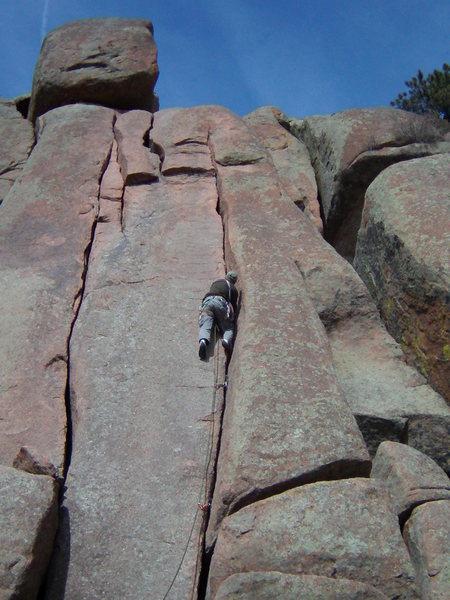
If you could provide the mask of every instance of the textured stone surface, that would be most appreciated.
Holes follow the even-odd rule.
[[[370,451],[374,456],[378,444],[385,439],[402,441],[408,438],[409,418],[424,417],[422,432],[422,449],[426,445],[434,458],[442,462],[448,454],[448,445],[442,437],[435,435],[434,426],[438,421],[450,418],[450,411],[444,399],[429,386],[423,376],[405,362],[405,357],[399,346],[387,332],[379,317],[377,308],[366,287],[351,265],[334,250],[300,214],[291,214],[290,218],[293,230],[297,232],[290,240],[291,252],[296,264],[304,279],[308,293],[326,329],[333,354],[333,363],[339,382],[356,417]],[[284,164],[274,160],[280,185],[288,197],[290,185],[285,176]],[[258,118],[261,134],[266,132],[268,144],[272,138],[267,134],[273,129],[261,126],[267,121],[266,114],[269,109],[263,109]],[[292,160],[297,164],[295,155]]]
[[[208,143],[208,115],[212,109],[207,107],[195,107],[189,111],[189,118],[186,120],[186,111],[178,109],[170,109],[164,113],[164,119],[160,118],[159,112],[155,114],[155,125],[151,133],[151,144],[156,148],[163,148],[163,159],[161,170],[164,176],[183,175],[214,175],[215,171],[212,162],[210,149]]]
[[[324,230],[320,212],[315,174],[311,164],[309,153],[304,143],[290,134],[282,124],[288,118],[275,107],[263,107],[252,112],[243,119],[259,137],[272,159],[286,194],[313,222],[319,230]]]
[[[0,137],[1,141],[0,148],[0,205],[13,184],[22,171],[24,165],[34,145],[34,135],[32,126],[18,111],[13,101],[0,98]]]
[[[404,529],[404,535],[417,575],[417,582],[422,598],[433,600],[447,600],[450,587],[450,501],[446,500],[428,503],[418,507],[414,510]]]
[[[22,446],[30,446],[62,474],[66,442],[66,420],[65,397],[67,377],[67,344],[82,289],[85,253],[91,241],[91,232],[97,216],[99,183],[112,143],[112,110],[90,106],[71,106],[56,109],[44,117],[38,143],[24,169],[20,182],[11,190],[2,206],[0,223],[1,255],[0,285],[2,310],[0,316],[0,402],[2,409],[0,424],[0,463],[10,466]]]
[[[276,572],[252,572],[248,573],[240,573],[229,577],[223,582],[215,596],[215,600],[272,600],[276,599],[291,600],[307,599],[322,600],[378,600],[387,600],[387,596],[369,585],[346,579],[339,579],[310,575],[293,575]]]
[[[383,481],[389,488],[393,501],[394,508],[402,522],[415,506],[431,501],[445,499],[450,500],[450,482],[448,476],[432,459],[420,452],[406,445],[393,442],[385,441],[379,446],[372,465],[371,477]]]
[[[299,122],[268,106],[240,119],[219,106],[155,112],[156,50],[149,21],[106,19],[66,25],[47,37],[36,73],[31,117],[59,103],[102,102],[118,111],[87,105],[59,107],[36,120],[38,144],[0,210],[2,311],[0,318],[0,464],[15,465],[14,481],[46,481],[52,489],[70,460],[53,559],[43,596],[48,600],[107,598],[165,598],[183,600],[197,593],[201,568],[207,566],[204,538],[209,502],[213,500],[206,546],[210,552],[220,531],[210,575],[218,598],[416,598],[410,584],[412,572],[385,482],[343,478],[369,474],[369,458],[352,411],[373,452],[383,438],[402,439],[448,466],[448,406],[405,361],[399,347],[382,326],[374,303],[357,273],[321,237],[315,177],[304,143],[292,136],[302,131],[311,150],[322,196],[331,201],[326,213],[329,240],[354,242],[365,187],[387,164],[447,149],[444,143],[417,143],[420,117],[388,109],[353,111]],[[210,283],[227,268],[238,269],[241,295],[237,342],[230,365],[228,393],[216,388],[225,378],[225,360],[220,346],[205,364],[197,356],[197,308]],[[407,498],[420,502],[438,497],[421,469],[397,458],[387,482],[400,478]],[[1,103],[16,126],[32,131],[12,105],[25,115],[27,98]],[[7,524],[28,544],[15,490],[5,496],[20,518]],[[27,137],[9,131],[2,151],[8,162]],[[28,496],[23,514],[44,515],[37,490]],[[422,536],[416,555],[427,551],[434,566],[446,563]],[[27,569],[17,580],[22,587],[39,585]],[[7,558],[6,574],[17,576],[19,564]],[[0,598],[11,598],[10,587],[0,584]],[[38,556],[47,559],[51,541]],[[215,452],[221,451],[216,478]]]
[[[242,292],[238,334],[229,372],[230,376],[223,427],[216,488],[212,508],[209,543],[221,518],[244,504],[299,483],[327,477],[340,477],[367,473],[368,457],[362,438],[335,378],[325,332],[307,295],[304,284],[293,257],[293,245],[298,239],[297,218],[307,220],[293,203],[281,193],[275,170],[257,139],[237,117],[222,109],[214,112],[214,123],[210,138],[217,169],[221,213],[225,221],[227,263],[239,272]],[[235,165],[238,154],[244,164]],[[276,234],[276,244],[267,243]]]
[[[89,102],[120,109],[136,109],[153,110],[155,103],[153,89],[158,76],[157,50],[153,37],[153,26],[149,21],[138,19],[107,18],[82,20],[66,24],[51,32],[45,38],[34,74],[29,116],[31,120],[57,106],[80,102]]]
[[[448,439],[435,433],[435,427],[445,428],[450,415],[450,410],[444,399],[426,383],[425,378],[414,368],[406,364],[403,350],[387,332],[379,317],[377,309],[366,287],[351,265],[317,234],[306,220],[297,218],[298,239],[292,246],[299,269],[305,281],[308,293],[326,329],[333,354],[333,362],[339,382],[364,434],[372,455],[382,439],[402,440],[408,438],[408,431],[415,418],[422,422],[420,446],[415,446],[442,463],[448,455]]]
[[[160,160],[158,154],[151,152],[149,148],[149,134],[153,119],[152,114],[146,111],[139,110],[134,110],[126,113],[118,117],[114,127],[115,135],[118,145],[118,159],[120,166],[123,179],[126,185],[149,183],[159,178]]]
[[[368,189],[355,259],[355,266],[375,299],[389,331],[402,345],[436,389],[450,400],[449,354],[450,340],[449,336],[450,236],[448,225],[450,218],[449,166],[450,153],[437,156],[408,161],[391,167],[383,172]]]
[[[352,260],[364,202],[364,193],[370,183],[383,169],[396,162],[430,154],[449,151],[448,142],[439,144],[434,143],[442,139],[445,131],[440,124],[430,123],[422,116],[391,108],[380,107],[371,109],[352,109],[330,115],[310,116],[292,128],[307,144],[316,174],[324,215],[326,236],[344,257]]]
[[[408,444],[426,454],[432,458],[450,475],[450,417],[443,418],[438,416],[424,415],[419,415],[408,420]]]
[[[33,475],[8,467],[0,466],[0,597],[6,599],[35,600],[53,548],[53,543],[58,523],[57,486],[52,477]]]
[[[235,573],[254,571],[277,571],[290,574],[317,575],[338,579],[345,578],[371,585],[388,597],[409,600],[417,597],[414,590],[414,571],[400,533],[396,515],[392,512],[389,495],[382,485],[369,480],[356,478],[349,480],[316,483],[297,488],[246,507],[223,520],[211,564],[208,590],[210,599],[214,597],[222,582]]]
[[[213,279],[224,274],[222,221],[216,211],[217,193],[214,177],[174,176],[149,185],[134,185],[125,187],[122,226],[113,220],[98,223],[90,257],[85,294],[71,341],[71,402],[73,418],[73,449],[62,515],[63,524],[58,537],[58,550],[45,597],[54,600],[64,597],[164,598],[175,575],[177,578],[167,598],[182,600],[190,596],[195,587],[201,546],[199,538],[203,515],[196,503],[205,501],[207,459],[212,441],[214,382],[215,360],[203,364],[197,357],[197,317],[199,302]],[[160,111],[155,128],[170,128],[173,114]],[[182,112],[187,131],[197,119],[195,110]],[[225,356],[220,348],[217,358],[222,363]]]

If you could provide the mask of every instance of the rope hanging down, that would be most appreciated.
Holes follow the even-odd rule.
[[[219,353],[216,348],[217,332],[217,328],[214,326],[213,345],[215,349],[214,356],[214,364],[213,371],[214,381],[212,398],[211,415],[208,450],[206,456],[198,500],[191,528],[184,549],[180,562],[171,582],[162,600],[167,600],[169,594],[178,576],[187,553],[189,545],[191,541],[199,513],[201,511],[206,514],[208,512],[210,505],[208,498],[208,480],[207,476],[211,461],[213,448],[215,429],[215,417],[217,390],[222,387],[226,391],[227,384],[226,379],[223,384],[218,384],[219,370]],[[197,576],[196,572],[191,593],[191,598],[194,598],[195,587]]]

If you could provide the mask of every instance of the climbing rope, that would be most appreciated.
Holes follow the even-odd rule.
[[[213,451],[213,447],[215,428],[215,417],[217,390],[221,387],[226,388],[226,381],[222,384],[218,384],[219,370],[219,353],[215,347],[217,338],[217,328],[214,326],[213,340],[214,354],[213,373],[214,381],[212,398],[211,415],[208,450],[205,461],[199,495],[193,521],[181,559],[173,578],[162,600],[167,600],[169,594],[178,576],[187,553],[189,545],[191,541],[200,510],[205,514],[208,512],[210,505],[208,498],[208,473],[210,466]],[[191,594],[191,599],[194,599],[195,588],[197,577],[197,571],[196,569]]]

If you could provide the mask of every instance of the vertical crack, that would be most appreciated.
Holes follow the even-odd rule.
[[[220,453],[224,415],[226,403],[228,375],[228,370],[230,357],[227,357],[224,370],[223,398],[220,415],[218,419],[218,430],[216,446],[211,453],[211,460],[213,463],[209,485],[209,492],[208,494],[209,504],[211,506],[217,479],[217,466]],[[203,530],[202,551],[202,556],[200,562],[200,572],[198,581],[197,600],[205,600],[210,567],[213,552],[213,548],[207,550],[205,544],[205,536],[209,522],[209,511],[204,520]],[[222,232],[223,260],[225,271],[227,271],[226,254],[226,230],[225,221],[221,212],[220,193],[218,183],[218,170],[210,140],[210,130],[208,130],[207,145],[209,149],[212,164],[214,168],[214,173],[217,197],[216,212],[220,216],[222,223]]]
[[[74,298],[72,305],[74,311],[74,315],[70,325],[66,348],[67,362],[67,373],[65,391],[66,424],[66,441],[63,479],[66,480],[71,461],[73,441],[73,409],[71,399],[71,384],[70,380],[71,362],[71,342],[73,333],[81,308],[85,292],[90,257],[95,238],[96,228],[99,221],[101,202],[101,185],[103,177],[111,158],[112,148],[112,142],[109,151],[101,168],[98,183],[98,189],[95,213],[91,227],[90,239],[84,251],[84,259],[83,270],[81,276],[81,285]]]

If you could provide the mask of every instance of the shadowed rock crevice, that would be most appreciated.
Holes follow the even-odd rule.
[[[27,119],[30,101],[30,94],[25,94],[14,98],[14,102],[18,111],[22,116],[25,119]]]
[[[160,162],[159,170],[161,173],[164,162],[165,156],[164,148],[159,144],[152,140],[151,136],[151,132],[153,128],[154,120],[153,118],[152,121],[151,126],[144,136],[144,146],[149,149],[150,152],[159,156]]]
[[[250,494],[239,497],[229,509],[228,515],[232,515],[245,507],[260,501],[304,485],[325,482],[335,481],[357,477],[369,477],[371,466],[370,462],[366,463],[365,468],[361,468],[359,461],[347,461],[346,463],[338,462],[322,466],[314,472],[302,474],[300,477],[285,481],[280,482],[272,486],[259,490],[254,488]]]
[[[71,368],[70,355],[70,351],[72,335],[76,324],[83,300],[86,288],[86,282],[88,274],[90,256],[95,239],[97,224],[99,221],[101,197],[100,199],[102,180],[111,158],[112,145],[101,169],[98,184],[98,191],[96,211],[92,223],[90,240],[84,252],[84,264],[83,271],[81,275],[81,286],[73,300],[74,316],[70,328],[67,340],[66,360],[67,366],[67,378],[64,396],[67,420],[66,431],[66,442],[63,477],[65,481],[67,474],[70,467],[72,449],[73,433],[73,418],[72,416],[75,406],[71,392],[70,372]]]

